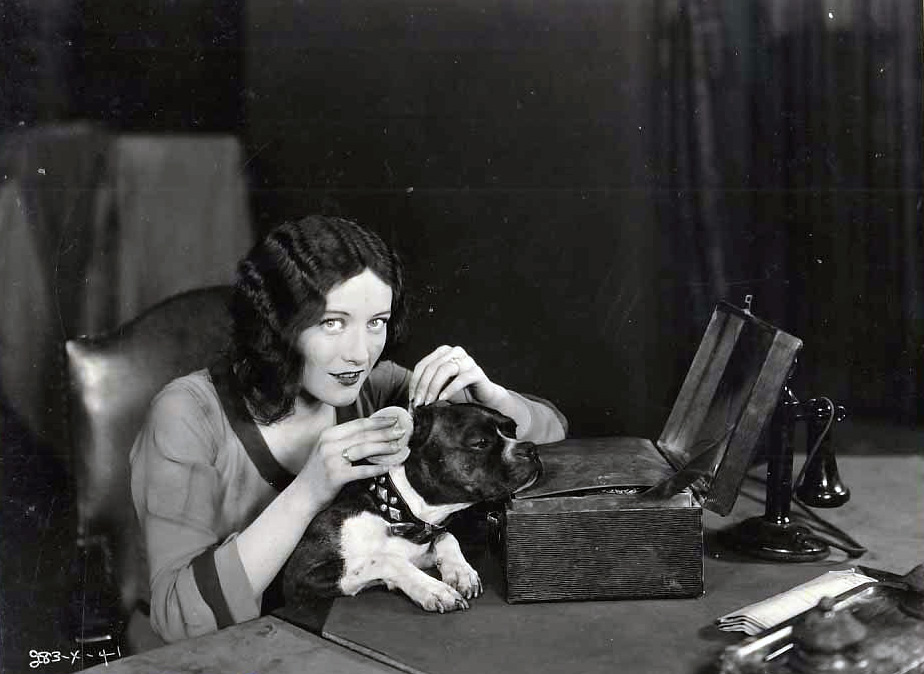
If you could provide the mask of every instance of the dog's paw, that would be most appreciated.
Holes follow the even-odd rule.
[[[438,566],[442,580],[460,593],[464,598],[469,599],[480,596],[483,591],[482,583],[478,572],[464,560],[458,561],[444,561]]]
[[[426,611],[442,613],[468,609],[469,605],[465,598],[457,591],[445,583],[434,578],[428,577],[412,588],[405,588],[405,593],[417,604]]]

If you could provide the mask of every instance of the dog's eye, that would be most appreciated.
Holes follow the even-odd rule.
[[[471,443],[472,446],[479,449],[486,449],[491,446],[491,441],[487,438],[479,438]]]

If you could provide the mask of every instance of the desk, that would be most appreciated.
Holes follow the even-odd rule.
[[[355,674],[396,674],[396,670],[287,623],[273,616],[265,616],[255,620],[227,628],[216,633],[178,643],[95,666],[82,671],[88,674]]]
[[[676,673],[709,672],[721,648],[741,640],[742,634],[720,632],[713,624],[714,618],[829,571],[852,565],[839,551],[823,562],[804,564],[771,564],[743,558],[717,548],[713,532],[743,518],[763,512],[760,486],[747,485],[731,516],[722,519],[707,512],[706,594],[698,599],[506,605],[496,562],[484,554],[471,561],[484,572],[485,592],[468,611],[444,615],[424,613],[401,596],[377,590],[336,601],[324,626],[323,639],[273,618],[264,618],[205,637],[94,668],[93,674],[180,674],[204,671],[270,674],[293,672],[371,672],[486,673],[641,672]],[[871,550],[858,562],[902,573],[924,560],[924,456],[876,457],[853,456],[839,459],[840,473],[854,495],[843,508],[817,512],[849,533]]]

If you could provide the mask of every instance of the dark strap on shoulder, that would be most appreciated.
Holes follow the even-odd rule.
[[[295,476],[281,465],[273,456],[248,409],[244,397],[240,392],[235,378],[230,370],[230,363],[223,358],[209,368],[209,373],[232,429],[241,442],[249,457],[260,474],[274,489],[281,492],[291,483]]]

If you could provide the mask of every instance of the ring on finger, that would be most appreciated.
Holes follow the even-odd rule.
[[[345,448],[341,453],[342,458],[348,463],[352,464],[352,460],[350,457],[349,452],[349,448]]]

